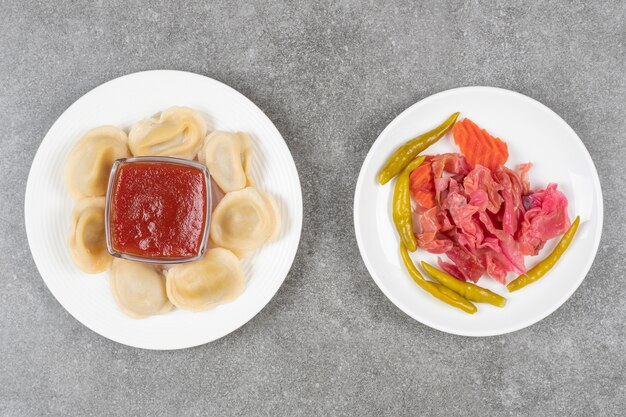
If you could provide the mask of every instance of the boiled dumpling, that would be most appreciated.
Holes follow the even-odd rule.
[[[248,168],[251,150],[251,140],[247,134],[240,132],[231,132],[215,131],[206,137],[203,147],[198,156],[199,160],[207,165],[214,180],[224,192],[239,190],[250,184],[248,173]]]
[[[165,278],[157,265],[142,263],[121,259],[115,259],[112,263],[109,280],[112,293],[116,302],[124,313],[134,318],[142,318],[166,312],[172,308],[172,304],[168,301],[165,285]]]
[[[160,116],[140,121],[133,126],[129,134],[129,147],[134,156],[166,156],[177,157],[192,160],[197,154],[207,133],[206,121],[194,110],[184,107],[172,107],[160,113]]]
[[[74,198],[105,196],[111,167],[116,159],[128,157],[129,153],[126,133],[115,126],[101,126],[88,131],[83,137],[73,148],[66,163],[64,176],[67,189]]]
[[[88,197],[77,201],[73,210],[71,220],[71,226],[69,240],[69,247],[71,256],[76,265],[82,270],[87,273],[97,273],[105,271],[109,265],[112,257],[108,253],[106,246],[104,215],[105,201],[105,197]]]
[[[233,300],[244,290],[244,275],[238,258],[231,251],[221,248],[208,249],[202,260],[194,262],[177,265],[168,270],[166,285],[168,298],[173,304],[182,309],[196,311],[202,311]]]
[[[252,187],[248,187],[241,190],[227,193],[217,206],[212,215],[210,231],[210,239],[218,246],[231,250],[240,257],[244,256],[275,237],[280,229],[280,221],[274,201],[269,195],[263,193]]]

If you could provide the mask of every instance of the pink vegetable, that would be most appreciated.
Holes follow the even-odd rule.
[[[556,184],[550,184],[546,189],[530,192],[529,173],[532,164],[521,164],[516,172],[503,166],[494,171],[481,165],[471,167],[463,156],[458,154],[443,154],[428,157],[429,163],[414,180],[414,195],[425,201],[421,190],[432,190],[432,207],[417,206],[418,220],[416,230],[418,245],[431,253],[447,255],[449,262],[439,257],[438,263],[441,268],[456,278],[476,282],[484,273],[505,285],[508,272],[525,273],[524,255],[536,255],[546,241],[564,233],[570,225],[567,209],[567,199],[557,188]]]

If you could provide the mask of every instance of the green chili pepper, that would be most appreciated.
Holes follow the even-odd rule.
[[[462,309],[470,314],[474,314],[477,310],[474,304],[473,304],[466,298],[452,290],[446,287],[439,283],[435,282],[425,281],[430,284],[439,291],[445,296],[446,296],[455,303]]]
[[[410,252],[414,252],[417,248],[417,241],[413,230],[411,202],[410,198],[409,179],[411,172],[419,166],[424,160],[424,155],[411,161],[401,174],[397,178],[394,190],[393,201],[393,220],[401,240]]]
[[[470,314],[474,314],[477,310],[476,306],[460,295],[448,289],[440,284],[427,281],[421,274],[411,259],[407,250],[403,243],[400,243],[400,253],[406,268],[416,284],[429,293],[440,300],[452,306],[460,309]]]
[[[444,286],[466,298],[471,301],[488,303],[500,307],[504,307],[506,300],[505,298],[489,290],[468,282],[463,282],[423,261],[421,263],[428,274]]]
[[[460,112],[456,112],[449,117],[444,123],[430,131],[408,141],[397,149],[388,159],[383,167],[379,172],[377,178],[380,184],[383,185],[403,170],[409,163],[413,159],[421,152],[439,140],[454,124]]]
[[[514,292],[538,280],[546,274],[555,264],[568,247],[570,244],[576,232],[580,222],[579,216],[577,216],[575,220],[563,236],[553,251],[543,260],[524,274],[521,275],[507,285],[508,292]]]

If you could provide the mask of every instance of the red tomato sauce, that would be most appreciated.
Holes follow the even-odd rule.
[[[204,172],[197,168],[169,163],[159,162],[137,162],[119,165],[112,191],[110,216],[111,232],[111,246],[118,252],[148,258],[190,258],[198,255],[202,244],[205,227],[207,191]]]

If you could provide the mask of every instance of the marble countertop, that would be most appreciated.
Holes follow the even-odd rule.
[[[0,142],[4,155],[0,162],[0,358],[0,416],[67,415],[302,415],[512,415],[619,416],[626,408],[626,244],[626,171],[623,167],[626,153],[626,4],[615,0],[607,2],[445,1],[334,2],[192,1],[28,2],[0,0]],[[161,352],[135,349],[112,342],[83,327],[59,305],[40,278],[29,251],[24,224],[24,192],[31,161],[45,133],[64,110],[83,94],[111,78],[147,69],[180,69],[210,76],[238,89],[267,113],[285,138],[299,170],[304,199],[304,224],[299,252],[285,283],[265,309],[241,329],[213,343],[181,351]],[[413,320],[389,302],[371,279],[359,255],[353,230],[352,203],[357,174],[368,149],[383,128],[407,106],[436,92],[465,85],[490,85],[519,91],[551,107],[577,131],[595,161],[604,191],[605,222],[598,255],[585,281],[567,303],[549,317],[527,329],[499,337],[467,338],[440,333]]]

